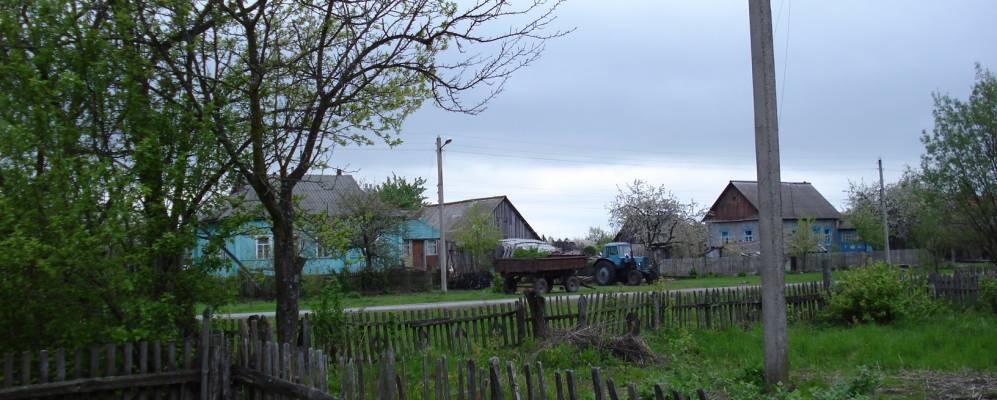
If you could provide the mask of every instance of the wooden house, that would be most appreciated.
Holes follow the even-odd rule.
[[[729,252],[733,249],[738,252],[757,252],[759,212],[758,207],[758,186],[756,181],[744,181],[732,180],[724,189],[709,210],[703,220],[707,224],[708,240],[712,255],[716,256],[729,255],[724,253],[725,249]],[[813,229],[820,239],[820,246],[827,250],[840,248],[842,239],[839,232],[841,228],[841,215],[834,207],[810,182],[783,182],[781,185],[783,230],[787,234],[796,230],[799,219],[814,218]]]

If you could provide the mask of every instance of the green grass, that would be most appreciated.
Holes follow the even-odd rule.
[[[929,398],[936,396],[929,382],[915,382],[899,378],[909,371],[950,371],[955,374],[970,370],[997,374],[997,334],[997,316],[972,313],[954,313],[919,322],[908,322],[885,326],[823,327],[804,324],[792,325],[789,330],[791,377],[790,387],[795,387],[794,398],[812,398],[817,391],[825,395],[830,391],[855,386],[863,382],[879,381],[879,388],[872,398]],[[603,377],[613,378],[619,391],[625,382],[636,382],[643,399],[650,395],[654,383],[689,393],[699,388],[710,390],[713,398],[722,392],[728,399],[761,399],[762,336],[760,326],[748,330],[734,329],[719,331],[693,330],[662,330],[646,333],[644,338],[652,350],[665,357],[665,362],[653,365],[636,365],[620,360],[604,349],[562,343],[551,346],[531,342],[517,348],[503,348],[497,345],[473,348],[469,354],[458,355],[431,349],[425,353],[432,357],[446,354],[451,367],[451,383],[456,382],[456,373],[452,371],[458,360],[472,358],[481,366],[492,355],[519,363],[538,360],[545,366],[550,398],[553,394],[553,374],[555,370],[573,369],[581,387],[581,398],[592,398],[590,387],[590,367],[599,366]],[[405,378],[419,391],[422,355],[400,360]]]
[[[344,295],[343,303],[344,307],[363,307],[405,304],[484,300],[507,298],[515,298],[520,296],[494,292],[489,288],[478,290],[451,290],[444,294],[438,291],[398,294],[364,295],[356,293],[348,293]],[[602,292],[615,292],[650,291],[695,288],[706,288],[745,285],[756,285],[760,283],[760,277],[755,274],[742,277],[728,276],[676,279],[661,279],[653,285],[626,286],[621,284],[591,288],[582,288],[578,293],[587,294]],[[218,311],[230,313],[275,311],[274,301],[242,301],[224,306]],[[786,274],[786,283],[792,283],[821,280],[821,273]],[[550,295],[561,295],[566,294],[559,288]],[[308,308],[308,299],[304,299],[302,308]],[[204,306],[198,308],[199,314]]]

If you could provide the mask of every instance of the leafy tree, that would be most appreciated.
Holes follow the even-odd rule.
[[[454,239],[457,245],[472,256],[472,262],[476,268],[491,264],[491,255],[495,252],[499,241],[502,237],[502,233],[495,221],[491,212],[477,204],[473,204],[467,211],[462,221],[455,228]]]
[[[796,257],[800,264],[799,266],[802,270],[806,270],[806,254],[819,250],[820,239],[819,235],[813,228],[815,222],[813,217],[806,217],[797,220],[797,227],[787,236],[786,243],[786,249],[789,254]]]
[[[399,0],[390,2],[240,1],[209,0],[192,4],[139,0],[122,4],[116,14],[133,21],[140,38],[133,43],[156,55],[155,64],[161,73],[178,77],[178,96],[190,102],[189,107],[217,122],[234,121],[236,125],[210,124],[211,133],[239,175],[255,190],[269,218],[274,242],[274,269],[277,296],[276,321],[279,342],[289,342],[297,332],[301,273],[305,261],[295,252],[296,217],[293,202],[293,189],[312,168],[330,165],[334,147],[372,144],[379,141],[392,145],[400,143],[397,133],[404,119],[429,99],[445,110],[472,114],[481,111],[514,72],[539,57],[545,40],[562,33],[545,34],[557,4],[537,0],[517,10],[498,0],[484,0],[462,7],[454,3]],[[465,99],[468,91],[484,97]],[[509,27],[498,26],[515,20],[517,25]]]
[[[611,224],[638,243],[647,246],[651,251],[648,256],[655,257],[657,252],[670,252],[681,246],[697,251],[705,248],[705,235],[701,222],[702,211],[698,210],[695,203],[682,203],[664,186],[653,186],[643,180],[636,180],[624,188],[619,188],[619,192],[609,207]]]
[[[908,168],[898,182],[887,184],[884,189],[887,214],[887,221],[889,225],[891,246],[895,248],[903,248],[916,246],[915,230],[924,205],[920,190],[924,186],[918,173]],[[877,249],[884,249],[879,184],[853,183],[849,186],[849,209],[846,214],[850,221],[856,226],[858,234],[862,239]]]
[[[592,243],[595,248],[601,250],[605,245],[613,240],[613,235],[606,231],[600,227],[589,227],[587,237],[586,235],[586,240]]]
[[[0,348],[19,348],[58,345],[67,347],[97,341],[170,337],[194,328],[194,303],[216,301],[208,274],[218,265],[207,262],[194,263],[185,255],[196,239],[197,212],[211,204],[226,187],[228,166],[207,127],[225,121],[209,121],[192,112],[186,100],[175,95],[179,81],[156,72],[152,55],[133,43],[134,21],[118,13],[123,4],[88,1],[50,0],[0,3],[0,187],[0,276],[0,302],[7,306],[0,310]]]
[[[923,132],[921,139],[925,146],[925,153],[922,157],[923,178],[926,184],[938,191],[953,216],[966,224],[974,234],[981,248],[993,259],[997,259],[997,159],[997,76],[977,64],[976,71],[976,81],[968,99],[964,101],[947,95],[935,94],[934,127],[931,133]]]
[[[378,185],[364,185],[360,191],[349,194],[343,203],[345,204],[343,220],[333,226],[346,227],[351,238],[350,246],[361,250],[366,262],[366,267],[370,269],[380,269],[400,264],[401,254],[398,240],[404,233],[406,221],[414,217],[421,208],[425,179],[418,178],[410,182],[402,178],[395,176]]]

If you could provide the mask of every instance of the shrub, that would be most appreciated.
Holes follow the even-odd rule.
[[[331,275],[328,279],[324,279],[324,286],[310,306],[312,310],[311,319],[315,342],[333,354],[343,342],[345,327],[345,320],[342,303],[342,293],[339,281],[335,275]]]
[[[737,276],[740,277],[745,277],[747,276],[746,272],[738,272]]]
[[[997,313],[997,277],[989,277],[987,278],[982,278],[979,282],[979,297],[978,299],[980,307],[991,312]]]
[[[827,322],[849,324],[873,322],[878,323],[888,323],[901,319],[927,315],[934,311],[937,307],[930,297],[926,287],[903,278],[898,268],[882,262],[878,262],[869,266],[846,272],[829,297],[823,317]]]
[[[496,272],[492,272],[491,283],[491,288],[492,292],[497,293],[504,293],[504,279],[500,274]]]
[[[588,245],[584,247],[582,251],[584,255],[589,256],[593,256],[598,255],[599,251],[596,247],[591,245]]]
[[[694,268],[690,268],[688,275],[691,278],[696,278],[698,275],[698,273],[696,269]]]

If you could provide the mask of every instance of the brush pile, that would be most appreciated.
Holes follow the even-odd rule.
[[[562,343],[569,343],[579,348],[592,347],[610,350],[614,356],[626,361],[644,365],[660,363],[664,361],[663,357],[653,351],[639,335],[631,333],[620,336],[607,335],[601,328],[593,326],[577,327],[572,329],[558,332],[545,341],[536,352],[538,353],[548,348],[556,346]]]

